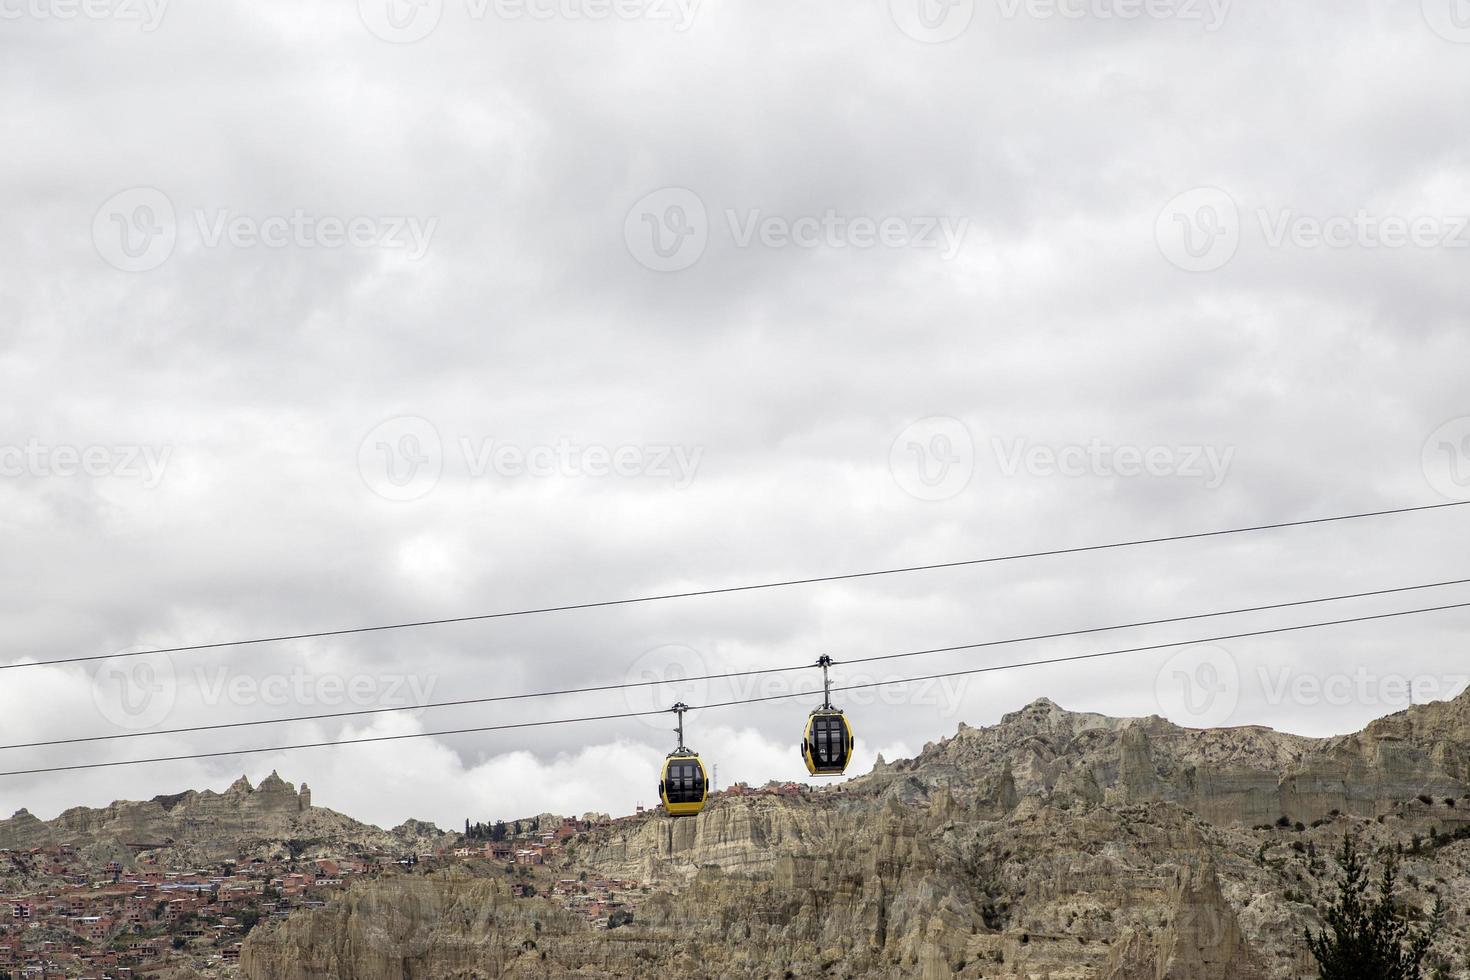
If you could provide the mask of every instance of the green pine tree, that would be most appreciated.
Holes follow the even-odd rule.
[[[1422,964],[1443,918],[1443,903],[1437,903],[1433,917],[1423,929],[1414,928],[1395,900],[1397,862],[1391,853],[1386,858],[1375,897],[1369,895],[1371,870],[1351,837],[1345,837],[1339,860],[1342,866],[1336,902],[1322,914],[1328,928],[1314,935],[1310,929],[1304,930],[1307,944],[1317,962],[1321,980],[1422,980]]]

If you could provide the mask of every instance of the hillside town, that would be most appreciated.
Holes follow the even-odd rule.
[[[0,975],[20,978],[145,976],[159,968],[187,964],[201,970],[237,960],[242,939],[263,917],[288,915],[294,909],[322,905],[328,895],[354,878],[376,875],[399,858],[384,855],[275,861],[257,858],[201,869],[168,868],[145,856],[127,869],[118,860],[90,866],[71,845],[61,844],[22,850],[0,850],[0,883]]]
[[[231,976],[245,936],[262,920],[325,904],[332,894],[360,880],[436,869],[455,862],[474,862],[513,876],[525,898],[540,894],[585,917],[592,927],[609,928],[630,920],[641,888],[637,883],[606,879],[557,879],[542,868],[553,862],[564,841],[593,829],[591,822],[566,819],[555,830],[543,832],[538,828],[483,846],[443,847],[417,854],[348,854],[310,858],[255,858],[224,861],[210,868],[178,868],[146,853],[125,867],[119,860],[90,865],[73,845],[59,844],[20,850],[0,850],[0,980],[79,978],[102,980],[145,976],[182,968],[200,975]]]
[[[264,845],[206,865],[186,863],[187,841],[124,844],[125,859],[96,859],[98,849],[79,840],[0,850],[0,980],[79,978],[98,980],[178,974],[233,977],[243,941],[256,924],[325,905],[332,895],[358,882],[393,875],[427,873],[460,863],[476,874],[506,875],[518,897],[541,897],[585,920],[590,929],[614,929],[632,922],[649,883],[571,871],[561,852],[574,838],[650,819],[654,813],[639,805],[634,813],[616,818],[593,813],[577,818],[547,815],[504,823],[466,824],[464,835],[442,835],[440,845],[395,851],[366,847],[351,834],[335,842],[265,839]],[[254,796],[303,813],[311,809],[309,790],[294,791],[274,774],[257,789],[242,781],[235,786],[236,801]],[[757,788],[738,783],[711,797],[792,796],[811,791],[805,784],[773,782]],[[209,836],[208,819],[189,823],[191,833]]]

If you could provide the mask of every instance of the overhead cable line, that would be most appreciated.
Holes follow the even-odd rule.
[[[206,643],[0,665],[0,670],[107,660],[117,658],[204,651],[245,646],[363,634],[648,603],[669,600],[712,596],[860,579],[1137,547],[1146,545],[1212,538],[1231,535],[1335,523],[1432,511],[1470,505],[1470,500],[1396,508],[1310,519],[1113,542],[945,562],[634,597],[574,603],[463,616]]]
[[[555,725],[617,720],[668,714],[671,709],[664,709],[515,723],[440,731],[377,736],[135,759],[0,771],[0,777],[41,774],[301,750],[308,749],[543,727]],[[835,692],[891,687],[955,677],[1082,661],[1230,640],[1274,635],[1332,626],[1403,617],[1470,607],[1470,602],[1460,603],[1187,640],[968,669],[922,676],[862,683],[833,688]],[[802,691],[719,702],[694,707],[687,710],[711,709],[813,696],[811,692]]]
[[[166,735],[190,734],[239,728],[505,702],[652,687],[670,682],[664,679],[556,690],[469,698],[407,705],[375,707],[265,719],[255,719],[167,729],[160,729],[0,745],[0,751],[89,743]],[[1324,597],[1112,625],[978,642],[848,659],[833,659],[833,664],[860,664],[1034,642],[1284,609],[1469,584],[1467,578]],[[765,668],[679,678],[681,682],[723,680],[808,670],[812,665],[804,663],[793,666]]]

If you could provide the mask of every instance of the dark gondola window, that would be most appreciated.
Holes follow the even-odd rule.
[[[820,767],[839,767],[845,764],[847,753],[847,738],[846,727],[842,718],[836,717],[816,717],[813,726],[813,737],[816,761]]]
[[[704,797],[704,783],[703,774],[699,765],[692,761],[677,761],[669,763],[666,789],[668,801],[674,803],[697,803]]]

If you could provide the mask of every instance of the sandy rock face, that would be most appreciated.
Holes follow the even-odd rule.
[[[541,902],[513,899],[508,886],[499,882],[447,875],[436,879],[408,877],[371,883],[353,890],[328,909],[310,916],[295,916],[277,930],[271,942],[251,942],[242,954],[242,969],[249,975],[281,977],[441,977],[476,978],[537,976],[541,960],[537,946],[551,937],[575,936],[584,929],[578,921]]]
[[[1209,864],[1203,868],[1188,864],[1180,873],[1170,896],[1167,925],[1154,932],[1129,928],[1109,953],[1106,980],[1264,980],[1265,971],[1260,957],[1246,939],[1234,913],[1222,895],[1215,869]]]
[[[1046,699],[1006,716],[997,727],[977,729],[963,726],[955,737],[928,747],[918,758],[884,767],[865,779],[896,782],[912,775],[929,785],[957,781],[970,791],[1009,777],[1020,796],[1068,796],[1087,802],[1174,802],[1214,823],[1264,824],[1284,817],[1308,823],[1339,813],[1368,817],[1392,813],[1399,804],[1422,794],[1438,798],[1462,796],[1470,784],[1470,696],[1418,707],[1376,721],[1359,734],[1333,739],[1308,739],[1254,726],[1211,730],[1180,728],[1160,718],[1120,719],[1067,712]],[[992,803],[1004,803],[991,792]]]
[[[328,809],[311,806],[310,791],[304,784],[299,791],[273,771],[257,788],[242,776],[223,792],[189,791],[138,802],[121,800],[101,809],[74,808],[45,823],[23,810],[0,822],[0,848],[24,848],[63,843],[75,845],[85,854],[131,861],[133,855],[145,852],[166,853],[186,861],[210,862],[252,853],[278,853],[294,845],[309,855],[318,844],[328,842],[340,852],[344,841],[357,844],[364,850],[410,849],[446,837],[430,824],[420,824],[406,832],[385,832]]]
[[[1470,718],[1465,700],[1406,711],[1347,738],[1314,741],[1255,728],[1194,732],[1154,719],[1107,719],[1039,702],[987,729],[964,728],[920,754],[823,792],[719,797],[696,819],[646,815],[569,842],[554,873],[637,879],[649,887],[630,925],[599,931],[541,898],[512,898],[502,884],[470,878],[465,870],[388,879],[355,887],[328,907],[257,928],[247,942],[243,970],[250,978],[641,977],[668,973],[697,978],[1017,978],[1063,980],[1293,980],[1314,974],[1300,938],[1333,891],[1335,849],[1350,831],[1370,849],[1404,847],[1403,899],[1425,909],[1436,894],[1470,894],[1470,840],[1413,847],[1414,839],[1445,834],[1470,820],[1463,768]],[[1455,908],[1435,955],[1465,963],[1470,919]]]

